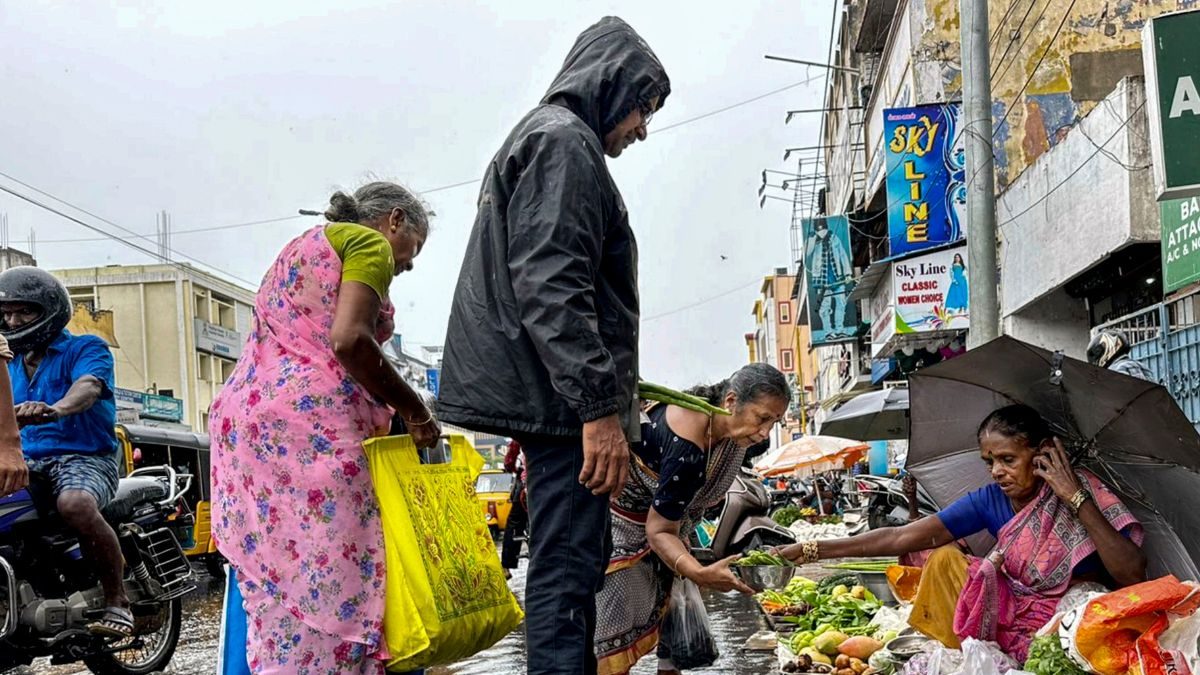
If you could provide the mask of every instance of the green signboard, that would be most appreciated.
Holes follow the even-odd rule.
[[[1143,51],[1147,92],[1147,105],[1156,188],[1159,200],[1196,196],[1200,194],[1200,112],[1200,50],[1197,46],[1197,38],[1200,34],[1200,9],[1159,16],[1146,23],[1143,36]]]
[[[1162,232],[1163,281],[1164,291],[1168,293],[1200,280],[1200,196],[1186,199],[1168,200],[1160,203]]]

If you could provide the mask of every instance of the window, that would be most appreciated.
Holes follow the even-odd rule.
[[[209,416],[207,411],[199,411],[199,433],[208,433],[208,424]]]
[[[82,305],[89,311],[93,313],[96,309],[96,297],[93,287],[77,287],[69,289],[68,288],[72,307]]]
[[[786,372],[794,372],[794,354],[792,349],[785,349],[780,352],[781,371]]]
[[[780,323],[785,324],[791,324],[790,307],[790,301],[780,301],[778,309],[778,314]]]
[[[207,293],[203,291],[196,291],[194,295],[194,313],[196,317],[206,322],[210,322],[210,305]]]
[[[213,358],[206,354],[202,353],[197,353],[197,379],[206,382],[212,381],[212,362]]]
[[[228,382],[234,371],[237,362],[232,360],[217,358],[216,360],[219,365],[220,382],[223,383]]]
[[[236,315],[233,301],[219,296],[214,295],[212,298],[215,310],[213,318],[213,322],[225,328],[236,329]]]

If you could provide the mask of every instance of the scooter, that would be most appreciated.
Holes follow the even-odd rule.
[[[867,475],[855,476],[858,491],[866,500],[866,520],[870,529],[901,526],[909,522],[909,508],[908,499],[904,492],[902,479],[898,478]],[[918,511],[921,517],[936,514],[938,507],[929,494],[918,484],[917,489]]]
[[[760,548],[767,548],[795,543],[796,539],[791,532],[768,517],[771,501],[770,495],[757,476],[743,467],[732,484],[716,518],[716,527],[708,541],[703,543],[698,533],[694,531],[689,537],[693,556],[702,563],[709,564],[729,556]]]

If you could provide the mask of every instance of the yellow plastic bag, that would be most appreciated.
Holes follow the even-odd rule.
[[[364,445],[380,507],[386,554],[387,590],[383,630],[392,659],[386,664],[389,671],[404,671],[451,663],[487,649],[518,627],[524,615],[508,585],[473,488],[484,460],[463,436],[449,436],[451,460],[443,464],[421,464],[410,436],[394,436],[367,440]]]

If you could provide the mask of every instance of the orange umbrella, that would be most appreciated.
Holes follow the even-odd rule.
[[[826,436],[805,436],[784,446],[760,460],[754,467],[757,472],[764,476],[770,477],[791,473],[801,468],[810,468],[826,463],[847,466],[860,458],[869,450],[869,446],[858,441]],[[853,461],[846,462],[845,458],[856,457]]]

